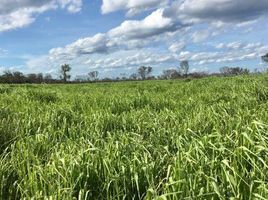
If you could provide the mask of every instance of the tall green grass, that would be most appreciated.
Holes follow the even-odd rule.
[[[178,81],[162,81],[88,84],[82,85],[42,85],[0,86],[0,199],[149,199],[268,199],[268,75],[227,78],[207,78],[198,80]]]

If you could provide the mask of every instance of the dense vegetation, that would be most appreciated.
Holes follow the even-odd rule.
[[[193,80],[189,79],[181,80],[85,84],[77,85],[0,85],[0,199],[116,199],[268,199],[268,74],[255,76],[216,78],[211,77]]]

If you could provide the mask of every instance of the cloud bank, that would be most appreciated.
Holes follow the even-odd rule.
[[[71,13],[75,13],[80,11],[82,7],[82,0],[18,0],[0,0],[0,32],[8,31],[11,30],[24,27],[29,25],[35,21],[37,15],[49,10],[58,9],[62,9],[66,10]]]
[[[168,4],[169,0],[125,0],[103,0],[102,6],[101,9],[103,14],[105,14],[121,10],[127,10],[127,14],[128,16],[132,16],[143,11],[158,8]]]
[[[207,43],[209,39],[227,32],[234,28],[245,31],[244,29],[252,28],[252,25],[262,18],[267,17],[268,13],[268,0],[262,0],[166,0],[102,0],[101,10],[102,14],[106,15],[113,12],[121,11],[125,12],[129,18],[125,19],[119,26],[111,28],[105,32],[78,39],[72,43],[59,47],[50,49],[48,54],[36,59],[27,62],[27,66],[33,67],[41,64],[42,62],[52,66],[67,62],[83,66],[89,66],[93,68],[113,68],[125,66],[129,66],[171,63],[175,63],[183,59],[188,59],[195,64],[200,65],[205,65],[213,63],[225,63],[256,59],[263,53],[268,52],[268,47],[264,43],[258,42],[244,42],[233,39],[233,41],[220,41],[212,45]],[[37,15],[49,10],[58,9],[62,9],[74,14],[82,9],[82,0],[42,0],[38,1],[32,0],[4,0],[0,7],[0,32],[22,27],[26,26],[34,22]],[[136,18],[133,16],[144,11],[151,12],[147,16],[141,19],[140,16]],[[190,45],[195,47],[189,51],[188,47]],[[123,54],[123,51],[125,56],[119,56]],[[185,34],[181,33],[185,30]]]

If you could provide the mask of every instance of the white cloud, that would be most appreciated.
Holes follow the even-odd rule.
[[[85,73],[91,70],[111,71],[113,69],[123,68],[124,69],[132,69],[142,65],[151,65],[155,66],[164,65],[164,64],[177,62],[176,58],[172,55],[167,54],[163,53],[156,53],[148,49],[145,51],[132,50],[126,51],[122,50],[106,56],[105,57],[101,56],[92,55],[91,57],[84,56],[74,59],[68,60],[70,61],[66,62],[72,66],[75,66],[75,74]],[[27,70],[26,68],[22,71],[25,73],[34,72],[36,73],[42,71],[49,72],[56,76],[60,65],[64,64],[63,60],[56,60],[46,55],[38,57],[35,57],[27,61],[26,66],[27,64]],[[44,70],[43,66],[47,66]]]
[[[71,13],[75,13],[80,11],[82,7],[82,0],[57,0],[59,4],[62,7],[60,8],[66,9]]]
[[[3,56],[8,54],[8,51],[5,49],[0,48],[0,56]]]
[[[230,49],[235,49],[233,50],[241,49],[243,46],[242,42],[232,42],[230,43],[226,43],[228,44],[223,43],[217,44],[215,47],[218,49],[225,49],[223,48]]]
[[[176,61],[176,58],[172,55],[168,55],[159,53],[155,53],[148,50],[143,52],[135,51],[123,52],[119,52],[116,54],[105,59],[100,59],[94,60],[90,59],[84,62],[88,65],[93,69],[108,68],[121,68],[119,67],[131,68],[136,67],[142,65],[157,65]],[[123,56],[119,56],[123,54],[125,55]]]
[[[194,51],[185,51],[186,44],[188,49],[188,43],[198,43],[206,40],[211,36],[218,36],[224,31],[230,31],[223,28],[226,24],[232,25],[237,28],[243,28],[255,23],[255,19],[264,14],[268,7],[267,0],[260,0],[253,5],[252,0],[175,0],[172,5],[157,9],[148,16],[140,20],[126,20],[118,26],[105,33],[101,33],[88,37],[80,39],[63,47],[50,49],[49,54],[39,59],[27,63],[32,67],[38,64],[42,66],[41,62],[47,62],[54,66],[58,66],[63,63],[67,62],[74,65],[81,66],[85,66],[96,69],[99,68],[103,69],[122,67],[130,67],[142,65],[150,65],[177,62],[182,59],[186,59],[200,66],[212,63],[224,63],[255,59],[259,58],[261,54],[268,50],[268,46],[258,43],[246,43],[238,42],[224,43],[215,45],[215,52],[206,50],[198,51],[197,44],[192,44],[195,46]],[[107,13],[122,10],[128,10],[129,13],[158,7],[163,1],[165,6],[168,1],[150,0],[146,1],[140,0],[127,1],[123,0],[103,0],[102,12]],[[74,6],[73,1],[63,1],[58,1],[62,8],[71,11],[76,9],[69,10],[69,3]],[[196,23],[206,24],[207,30],[193,31],[198,30],[193,27]],[[164,40],[169,44],[168,51],[162,49]],[[151,44],[157,40],[161,42],[162,48]],[[150,51],[148,47],[158,51],[158,53]],[[77,4],[78,11],[81,4]],[[171,40],[178,41],[171,44]],[[180,31],[185,29],[184,34]],[[213,28],[208,26],[213,24]],[[137,49],[142,49],[142,53]],[[247,11],[246,17],[244,11]]]
[[[44,71],[49,72],[47,71],[52,71],[53,68],[55,68],[57,67],[53,65],[57,63],[55,61],[53,62],[49,59],[47,55],[41,55],[43,56],[33,57],[31,58],[26,61],[26,64],[28,69],[26,69],[27,73],[29,71],[33,73],[36,72]],[[44,66],[46,67],[45,69],[43,68]]]
[[[175,0],[169,8],[167,8],[165,13],[167,16],[175,18],[176,16],[180,20],[187,23],[211,22],[220,24],[225,23],[235,22],[242,23],[247,21],[251,21],[263,15],[267,14],[268,8],[268,0],[260,0],[256,1],[250,0]]]
[[[34,9],[35,8],[39,8],[44,6],[45,5],[51,4],[54,1],[50,0],[41,0],[37,1],[33,0],[1,0],[0,9],[0,15],[3,15],[11,13],[20,9],[30,8]]]
[[[237,50],[246,50],[255,49],[263,47],[264,46],[260,43],[244,43],[237,41],[236,42],[226,43],[220,43],[214,46],[218,49]]]
[[[80,39],[64,47],[51,49],[48,55],[52,58],[59,59],[72,59],[80,56],[99,53],[103,54],[112,52],[124,49],[126,50],[138,48],[142,48],[148,44],[148,42],[152,41],[154,36],[157,36],[167,32],[176,30],[175,25],[171,19],[162,17],[163,11],[162,9],[158,9],[150,15],[144,19],[139,21],[137,20],[129,20],[124,22],[119,26],[107,32],[108,33],[97,34],[91,37]]]
[[[174,43],[169,46],[169,50],[174,53],[180,52],[181,51],[186,47],[186,43],[183,41],[179,41],[181,42]]]
[[[148,16],[142,20],[138,21],[139,20],[129,20],[125,21],[119,26],[109,31],[108,34],[112,37],[119,37],[119,36],[132,39],[138,38],[143,39],[145,38],[154,36],[159,34],[176,30],[176,25],[172,20],[171,18],[164,17],[163,14],[163,9],[158,9]]]
[[[205,40],[211,35],[210,31],[206,30],[200,30],[202,31],[197,31],[192,34],[192,38],[193,42],[197,43],[201,42]]]
[[[253,43],[243,44],[240,42],[231,42],[233,43],[223,44],[217,45],[220,50],[222,50],[223,51],[199,52],[181,52],[179,56],[178,55],[179,59],[187,59],[199,65],[202,65],[214,63],[214,64],[221,63],[231,63],[233,62],[249,60],[258,59],[264,54],[268,51],[268,45],[264,45],[259,43]],[[227,47],[228,51],[224,51]],[[237,47],[240,46],[240,48]]]
[[[27,63],[29,70],[38,72],[42,69],[41,66],[47,66],[46,71],[50,71],[56,74],[58,67],[62,64],[67,62],[69,64],[76,67],[76,71],[85,72],[89,70],[98,70],[105,71],[113,69],[122,68],[126,69],[136,67],[143,65],[150,65],[154,67],[159,66],[177,66],[180,60],[188,59],[196,70],[200,69],[202,72],[209,63],[219,67],[227,64],[241,61],[258,59],[268,51],[268,45],[262,45],[251,43],[247,44],[243,44],[243,48],[239,49],[234,48],[227,51],[223,48],[216,51],[182,51],[177,54],[166,52],[157,52],[151,49],[133,50],[119,50],[108,55],[104,56],[100,54],[81,55],[78,57],[74,55],[73,57],[68,54],[68,56],[55,56],[52,51],[51,54],[31,59]]]
[[[10,30],[24,27],[34,22],[37,15],[46,11],[59,8],[66,9],[70,12],[73,13],[80,11],[82,4],[82,0],[37,0],[39,1],[33,0],[1,0],[0,9],[0,32],[8,31]]]
[[[50,50],[49,53],[50,58],[53,59],[57,60],[62,59],[74,59],[79,56],[88,54],[101,53],[106,53],[111,49],[116,47],[116,45],[109,41],[109,40],[106,35],[107,34],[96,34],[95,36],[81,39],[77,40],[77,41],[62,48],[55,48]]]
[[[127,10],[127,15],[130,16],[134,15],[142,11],[152,9],[166,5],[168,2],[168,0],[103,0],[102,7],[101,7],[103,15],[104,14],[105,14],[121,10]]]
[[[24,27],[34,22],[35,20],[35,19],[32,14],[33,13],[38,14],[36,13],[41,13],[51,8],[50,5],[45,5],[39,8],[26,8],[20,9],[5,15],[0,15],[0,32],[6,31],[18,28]]]

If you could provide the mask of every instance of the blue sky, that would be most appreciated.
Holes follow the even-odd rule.
[[[141,65],[152,66],[156,75],[166,69],[178,67],[180,60],[186,59],[190,61],[191,71],[199,71],[214,72],[224,65],[246,67],[252,70],[256,68],[263,69],[264,65],[261,61],[260,56],[268,52],[268,25],[267,21],[268,5],[268,0],[149,0],[39,0],[0,0],[0,72],[7,70],[17,70],[27,73],[36,72],[50,73],[57,77],[58,70],[61,64],[67,63],[71,65],[73,76],[86,74],[93,70],[98,70],[102,76],[113,77],[120,74],[131,74]]]

